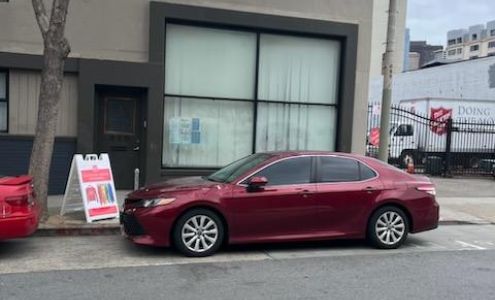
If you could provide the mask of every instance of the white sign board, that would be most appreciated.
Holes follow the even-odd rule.
[[[179,144],[184,145],[197,144],[201,144],[201,131],[200,118],[194,118],[174,117],[169,120],[169,131],[170,129],[169,142],[171,144]]]
[[[113,178],[110,162],[108,154],[101,154],[99,157],[95,154],[89,154],[84,157],[80,154],[76,154],[73,158],[61,209],[61,215],[70,210],[79,210],[83,208],[85,212],[87,222],[92,222],[96,220],[115,218],[119,218],[119,210]],[[81,208],[81,198],[83,203]]]

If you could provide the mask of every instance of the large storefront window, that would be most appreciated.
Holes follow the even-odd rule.
[[[335,143],[337,112],[337,92],[340,56],[340,43],[333,40],[245,31],[240,31],[168,24],[166,29],[164,131],[162,163],[164,167],[179,168],[219,167],[254,151],[289,150],[335,150]]]
[[[0,71],[0,132],[6,132],[8,127],[7,125],[8,123],[8,112],[7,91],[7,76],[6,72],[4,72]]]

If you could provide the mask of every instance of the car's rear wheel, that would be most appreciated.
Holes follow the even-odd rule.
[[[174,228],[174,235],[173,233],[174,244],[178,250],[186,256],[197,257],[202,257],[211,255],[217,251],[223,242],[224,234],[224,227],[221,220],[217,214],[207,209],[192,209],[179,218]]]
[[[371,216],[368,226],[368,239],[375,247],[383,249],[394,249],[400,247],[407,238],[409,230],[409,223],[407,217],[401,208],[393,206],[386,206],[379,209]]]

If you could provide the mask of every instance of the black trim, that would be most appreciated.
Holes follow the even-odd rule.
[[[311,156],[311,172],[310,183],[317,183],[318,179],[318,168],[319,158],[316,156]]]
[[[253,113],[253,128],[252,135],[253,133],[252,140],[252,153],[256,153],[256,146],[257,142],[256,141],[257,137],[258,111],[258,90],[259,70],[260,48],[260,37],[261,33],[257,31],[256,36],[256,43],[255,66],[255,78],[254,91],[253,96],[254,94]]]
[[[5,130],[0,129],[0,133],[8,133],[9,131],[9,109],[10,104],[9,101],[9,89],[10,85],[9,78],[9,70],[0,68],[0,73],[5,73],[5,98],[0,98],[0,102],[5,102],[6,104],[6,126]]]
[[[228,101],[253,102],[255,101],[252,99],[233,98],[221,97],[202,96],[190,95],[188,95],[168,94],[163,95],[166,97],[182,98],[199,99],[213,100]]]
[[[42,55],[32,54],[26,54],[6,52],[0,52],[0,66],[2,67],[14,69],[40,70],[42,70],[44,62]],[[79,72],[79,61],[83,59],[79,58],[74,58],[70,57],[65,59],[64,66],[64,72]]]
[[[255,76],[259,76],[259,41],[261,32],[281,34],[285,35],[331,39],[340,41],[340,50],[339,81],[337,89],[337,103],[330,104],[324,103],[291,102],[281,101],[269,101],[258,99],[257,89],[258,79],[255,79],[253,134],[252,153],[256,152],[257,107],[259,102],[301,105],[315,105],[337,107],[335,143],[335,150],[340,151],[350,152],[352,144],[352,136],[354,104],[356,62],[357,56],[358,25],[352,24],[309,19],[278,16],[194,6],[173,4],[151,1],[150,6],[150,19],[149,60],[155,62],[164,64],[165,60],[166,36],[166,27],[167,23],[253,32],[257,34],[256,72]],[[223,99],[237,101],[254,101],[245,99]],[[195,96],[195,98],[213,99],[215,97],[201,97]],[[176,95],[176,97],[188,97],[183,95]],[[163,67],[163,75],[166,66]],[[162,168],[169,169],[163,166],[162,161]]]

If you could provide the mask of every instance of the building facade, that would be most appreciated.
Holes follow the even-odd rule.
[[[446,54],[447,60],[455,61],[458,60],[465,60],[495,55],[495,20],[487,23],[486,26],[482,24],[471,26],[467,29],[462,29],[452,30],[447,33],[447,41]]]
[[[141,184],[155,182],[168,177],[206,174],[219,167],[253,152],[294,149],[308,149],[364,153],[364,142],[366,131],[366,111],[370,73],[378,56],[371,38],[374,26],[387,12],[375,11],[378,1],[358,0],[262,1],[218,0],[147,1],[143,0],[71,1],[65,33],[73,49],[65,65],[65,74],[51,174],[50,189],[52,193],[63,192],[71,158],[74,153],[109,153],[117,188],[131,188],[135,167],[141,170]],[[42,40],[32,11],[31,0],[17,0],[0,4],[0,157],[0,174],[16,174],[26,172],[36,123],[37,103],[42,63]]]

